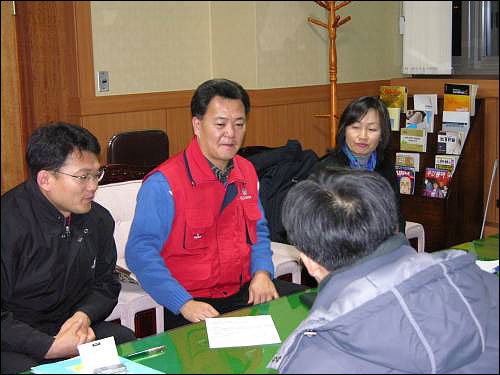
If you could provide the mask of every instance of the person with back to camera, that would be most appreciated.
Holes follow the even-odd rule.
[[[87,130],[78,126],[62,123],[55,123],[35,129],[27,145],[26,157],[31,177],[3,195],[1,199],[1,348],[1,373],[15,373],[29,370],[36,365],[78,355],[77,345],[113,335],[117,344],[136,339],[134,333],[129,329],[118,324],[104,321],[110,314],[117,303],[121,286],[115,271],[117,253],[113,235],[115,223],[109,212],[93,200],[99,181],[103,176],[104,170],[99,168],[98,156],[101,149],[96,138]]]
[[[395,194],[399,218],[399,231],[405,232],[406,221],[400,209],[400,191],[393,159],[390,150],[391,135],[390,118],[385,104],[376,97],[364,96],[356,99],[347,106],[340,117],[339,126],[336,137],[336,146],[313,168],[312,172],[324,166],[331,166],[348,167],[354,169],[365,169],[379,173],[389,182]]]
[[[138,277],[143,287],[157,302],[165,307],[165,330],[193,322],[198,322],[252,304],[264,303],[284,295],[307,288],[273,278],[274,270],[267,223],[259,197],[257,175],[252,164],[237,154],[244,137],[250,105],[248,94],[238,83],[225,79],[214,79],[205,82],[196,89],[191,101],[192,125],[195,136],[185,150],[172,157],[147,175],[138,194],[136,210],[125,252],[128,266]]]
[[[499,372],[499,284],[497,275],[482,271],[475,263],[475,256],[460,250],[447,250],[431,253],[417,253],[409,244],[403,234],[397,232],[398,215],[393,192],[387,181],[378,174],[364,170],[335,170],[325,167],[290,189],[283,204],[283,224],[292,242],[299,250],[304,266],[319,283],[317,296],[307,317],[286,340],[268,365],[282,373],[361,373],[495,373]]]

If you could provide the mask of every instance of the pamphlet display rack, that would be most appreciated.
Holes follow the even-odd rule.
[[[481,225],[483,214],[483,170],[484,158],[483,154],[484,110],[483,99],[476,99],[476,115],[470,118],[470,130],[464,145],[454,173],[450,183],[446,198],[434,198],[422,196],[424,181],[425,168],[433,168],[437,151],[437,134],[442,128],[443,98],[438,98],[438,113],[435,117],[434,132],[427,134],[427,152],[420,152],[420,172],[416,172],[415,181],[415,191],[413,195],[400,194],[401,208],[407,221],[412,221],[420,223],[424,226],[426,237],[425,251],[430,252],[448,248],[454,245],[479,238],[481,231]],[[394,154],[400,151],[400,131],[392,131],[392,149]],[[408,108],[413,108],[413,97],[408,96]],[[401,114],[401,124],[405,123],[405,115]]]

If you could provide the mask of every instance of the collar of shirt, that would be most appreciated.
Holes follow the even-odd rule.
[[[224,171],[223,171],[214,164],[209,160],[207,159],[208,162],[212,170],[219,181],[225,185],[228,178],[234,166],[234,164],[233,159],[230,160],[227,165]]]

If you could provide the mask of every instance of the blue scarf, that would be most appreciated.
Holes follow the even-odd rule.
[[[358,160],[352,153],[347,144],[342,145],[342,150],[347,157],[348,157],[350,166],[353,169],[364,169],[365,167],[360,165],[359,161]],[[377,162],[377,158],[376,151],[373,151],[370,156],[367,163],[366,168],[367,170],[372,171],[374,170]]]

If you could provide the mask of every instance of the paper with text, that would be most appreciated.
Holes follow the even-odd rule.
[[[91,373],[98,368],[118,364],[120,364],[120,360],[117,351],[115,341],[113,336],[98,340],[97,340],[77,346],[83,366],[84,371],[87,373]]]
[[[210,348],[219,348],[228,347],[247,346],[280,343],[281,341],[271,316],[269,315],[261,315],[257,316],[238,317],[216,318],[212,318],[206,319],[206,325]]]

